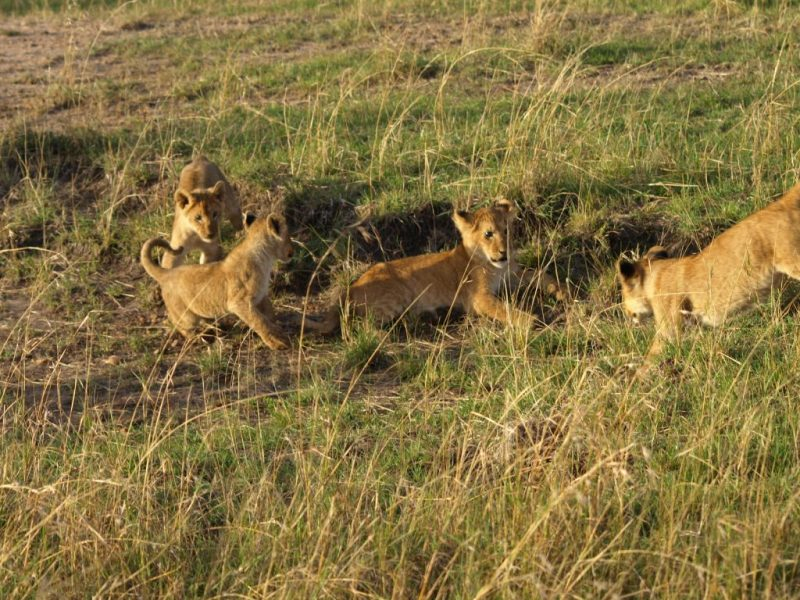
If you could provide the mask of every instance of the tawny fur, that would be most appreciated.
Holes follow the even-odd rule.
[[[780,199],[749,216],[717,237],[699,254],[681,258],[667,258],[663,248],[654,247],[641,259],[635,262],[620,260],[617,264],[617,277],[621,286],[624,307],[627,313],[636,319],[653,315],[657,332],[647,357],[657,356],[663,349],[665,342],[675,342],[680,338],[684,319],[690,316],[710,326],[719,326],[733,313],[748,308],[765,297],[784,276],[800,280],[800,185],[796,185]]]
[[[243,229],[243,217],[238,196],[217,165],[200,156],[185,166],[181,173],[178,188],[175,193],[175,216],[170,243],[173,248],[182,247],[183,251],[178,255],[165,254],[161,264],[166,268],[172,268],[183,264],[188,253],[196,250],[201,253],[200,264],[220,260],[223,254],[219,236],[220,223],[223,216],[228,219],[237,231]]]
[[[235,314],[258,334],[267,346],[277,350],[288,346],[288,340],[274,323],[274,312],[269,296],[270,282],[274,263],[279,260],[288,260],[292,254],[292,247],[284,217],[273,214],[255,220],[246,230],[245,238],[221,261],[200,265],[184,265],[171,269],[158,266],[151,254],[154,247],[164,248],[169,256],[181,251],[173,248],[164,239],[152,238],[144,244],[141,251],[141,262],[147,273],[157,281],[160,286],[170,320],[184,336],[189,337],[197,327],[207,321],[229,314]]]
[[[185,166],[180,175],[179,182],[179,189],[186,191],[211,188],[222,181],[222,188],[220,196],[222,208],[222,216],[230,221],[231,225],[238,231],[243,229],[244,223],[240,200],[238,195],[217,165],[203,156],[199,156]]]
[[[535,320],[533,316],[504,304],[495,295],[509,272],[519,273],[509,253],[508,233],[515,210],[510,202],[501,199],[493,207],[481,209],[472,214],[465,211],[454,211],[453,219],[462,239],[454,250],[400,259],[372,266],[342,294],[338,301],[326,311],[322,321],[305,320],[305,327],[313,332],[330,333],[338,327],[341,309],[347,307],[359,317],[368,313],[381,322],[392,320],[407,311],[413,315],[451,307],[467,313],[479,315],[505,322],[532,325]],[[544,275],[540,281],[552,291],[562,292],[553,278]],[[516,277],[518,285],[526,279]]]

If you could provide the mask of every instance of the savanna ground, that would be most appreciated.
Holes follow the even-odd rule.
[[[620,312],[612,268],[618,255],[664,241],[676,252],[692,251],[799,180],[800,10],[793,2],[446,1],[212,3],[156,0],[121,4],[0,0],[0,594],[4,597],[475,597],[793,597],[800,594],[800,410],[800,341],[791,285],[721,331],[694,331],[646,382],[629,375],[647,347],[653,328],[629,326]],[[186,343],[169,328],[157,289],[137,263],[143,240],[170,230],[176,174],[196,151],[220,163],[250,210],[282,209],[293,227],[298,253],[275,277],[276,306],[288,332],[305,304],[318,311],[329,286],[344,282],[370,261],[451,247],[456,241],[448,212],[504,195],[518,202],[520,262],[569,282],[574,297],[563,305],[534,293],[528,308],[543,317],[544,326],[527,332],[469,319],[399,324],[388,330],[353,321],[334,339],[305,337],[284,353],[272,353],[233,319],[218,344]]]

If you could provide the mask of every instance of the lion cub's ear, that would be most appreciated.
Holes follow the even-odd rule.
[[[268,229],[275,237],[282,238],[285,227],[286,227],[284,219],[280,216],[273,213],[268,216],[267,221]]]
[[[617,262],[616,267],[618,275],[621,281],[627,281],[634,277],[639,276],[641,268],[638,262],[634,262],[621,258]]]
[[[494,208],[502,211],[507,213],[509,217],[516,214],[516,207],[514,203],[505,198],[501,198],[496,201],[494,205]]]
[[[192,199],[191,195],[187,192],[179,188],[175,193],[174,198],[176,206],[182,209],[186,208],[187,205],[191,203]]]
[[[670,258],[669,254],[666,249],[662,246],[652,246],[646,253],[642,259],[652,261],[656,260],[660,260]]]
[[[461,210],[454,210],[452,218],[458,230],[463,233],[471,228],[474,221],[474,217],[469,211]]]
[[[220,179],[211,190],[211,192],[210,192],[212,196],[220,197],[223,193],[224,189],[224,182]]]

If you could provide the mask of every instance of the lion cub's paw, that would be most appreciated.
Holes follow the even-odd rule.
[[[273,350],[283,350],[287,349],[291,346],[291,342],[288,337],[284,336],[273,336],[269,339],[268,344],[269,348]]]

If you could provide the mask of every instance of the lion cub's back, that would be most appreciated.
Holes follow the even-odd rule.
[[[363,274],[350,288],[350,302],[357,308],[367,308],[379,316],[389,318],[399,315],[410,306],[413,313],[427,312],[451,305],[458,292],[463,271],[455,261],[451,251],[405,258],[374,265]]]
[[[777,274],[793,263],[800,265],[800,211],[792,196],[787,194],[783,199],[772,203],[734,225],[720,235],[698,254],[677,259],[661,260],[654,264],[654,277],[650,278],[648,295],[652,298],[661,298],[666,301],[679,296],[688,300],[693,312],[703,315],[705,322],[710,325],[719,325],[732,314],[764,300],[775,283]]]
[[[190,192],[196,189],[213,187],[220,180],[225,182],[227,189],[228,185],[227,180],[217,165],[202,156],[196,158],[190,163],[185,166],[181,172],[179,180],[179,187],[184,190]]]

